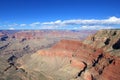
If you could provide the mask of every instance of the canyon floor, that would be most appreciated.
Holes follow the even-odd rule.
[[[0,33],[0,80],[119,80],[120,78],[120,68],[119,70],[120,62],[120,30],[115,29],[113,30],[101,30],[97,31],[93,30],[45,30],[15,30],[11,31],[7,30],[1,30]]]

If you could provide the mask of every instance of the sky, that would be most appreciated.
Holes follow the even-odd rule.
[[[120,28],[120,0],[0,0],[0,28],[1,30],[6,29],[12,30],[25,29],[66,29],[75,29],[79,30],[94,29],[107,29]]]

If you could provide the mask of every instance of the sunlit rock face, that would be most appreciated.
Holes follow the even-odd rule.
[[[18,62],[21,62],[22,64],[21,68],[25,69],[29,74],[33,73],[36,71],[42,74],[44,74],[47,78],[54,80],[60,80],[58,79],[65,80],[108,80],[112,79],[119,80],[119,74],[120,70],[118,70],[120,65],[119,62],[119,58],[112,56],[108,53],[105,53],[103,49],[104,48],[96,48],[89,45],[83,44],[83,43],[79,41],[67,40],[61,40],[61,41],[54,45],[52,48],[38,51],[30,56],[27,55],[21,58]],[[109,71],[111,71],[111,74],[109,74]],[[115,66],[115,70],[113,69]],[[114,76],[115,75],[117,76]]]
[[[89,36],[85,41],[84,39],[84,44],[87,44],[97,48],[101,48],[105,51],[103,52],[109,53],[115,56],[120,56],[120,30],[116,30],[118,29],[114,30],[101,30],[96,33],[96,34]]]
[[[27,54],[17,59],[15,66],[19,69],[15,70],[13,66],[11,69],[4,72],[4,74],[0,74],[1,75],[5,75],[9,77],[10,74],[7,73],[15,73],[10,78],[14,80],[18,75],[17,80],[119,80],[120,76],[120,68],[119,70],[120,63],[119,50],[120,52],[119,46],[120,40],[119,42],[120,37],[119,35],[120,31],[118,30],[101,30],[96,33],[96,34],[89,36],[86,40],[82,41],[76,40],[69,40],[63,39],[56,43],[50,47],[45,49],[38,50],[33,54]],[[0,79],[4,79],[4,76],[3,77]]]

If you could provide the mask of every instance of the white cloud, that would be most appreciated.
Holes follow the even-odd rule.
[[[70,25],[83,24],[120,24],[120,18],[118,18],[114,16],[112,17],[111,17],[107,19],[101,19],[103,20],[97,19],[77,19],[69,20],[65,20],[63,21],[59,20],[52,22],[45,22],[41,24],[48,25]]]
[[[113,26],[117,26],[120,25],[120,18],[113,16],[112,17],[105,19],[77,19],[63,20],[59,20],[47,22],[34,22],[30,24],[25,24],[27,23],[23,24],[19,24],[15,23],[11,24],[5,24],[1,26],[6,27],[10,27],[12,29],[13,27],[18,28],[16,27],[21,27],[19,28],[23,27],[23,30],[25,26],[29,27],[28,26],[33,28],[40,29],[105,29],[116,28]]]
[[[18,26],[18,24],[14,23],[12,24],[7,25],[10,27]]]
[[[95,30],[104,29],[111,29],[115,27],[107,26],[93,25],[95,26],[81,26],[81,29],[97,29]]]
[[[39,22],[35,22],[30,24],[31,27],[35,27],[39,25],[41,25],[41,23]]]
[[[52,29],[61,28],[59,27],[63,28],[61,27],[65,28],[65,26],[67,30],[69,28],[67,27],[73,26],[73,29],[109,29],[114,28],[114,24],[115,25],[120,25],[120,18],[118,18],[114,16],[111,17],[107,19],[77,19],[65,20],[61,21],[63,20],[58,20],[49,22],[45,22],[41,23],[43,27],[44,26],[46,28],[54,28]],[[81,26],[81,27],[78,26],[82,25]],[[111,27],[112,25],[113,27]],[[77,27],[74,27],[75,26]]]
[[[46,25],[57,25],[58,24],[59,25],[63,22],[60,20],[56,20],[58,21],[50,22],[44,22],[41,24]]]
[[[23,27],[27,25],[28,24],[20,24],[21,27]]]
[[[108,18],[110,19],[104,20],[103,19],[103,24],[107,23],[108,24],[120,24],[120,18],[118,18],[114,16],[112,17]]]
[[[12,27],[10,28],[8,29],[10,30],[14,30],[16,29]]]

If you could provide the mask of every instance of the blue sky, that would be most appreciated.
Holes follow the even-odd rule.
[[[103,29],[116,28],[120,28],[120,0],[0,0],[0,29]]]

